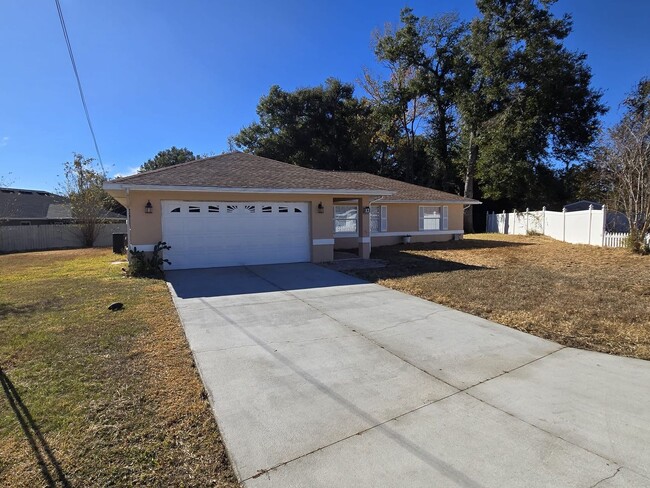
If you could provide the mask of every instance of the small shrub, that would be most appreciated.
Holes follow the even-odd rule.
[[[161,256],[161,251],[171,249],[166,242],[161,241],[156,244],[150,257],[148,257],[144,251],[137,250],[137,246],[129,250],[130,257],[128,275],[134,277],[142,277],[159,278],[164,275],[162,267],[164,263],[171,264],[171,262]]]
[[[644,255],[650,254],[650,239],[647,235],[645,238],[638,232],[634,232],[633,229],[629,234],[625,241],[625,245],[631,250],[635,253],[639,254]]]

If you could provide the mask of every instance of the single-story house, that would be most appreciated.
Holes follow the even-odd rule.
[[[461,237],[463,233],[463,206],[481,203],[460,196],[361,172],[327,171],[306,168],[245,153],[234,152],[116,179],[104,183],[105,190],[127,208],[128,236],[129,247],[151,252],[157,242],[164,241],[172,248],[163,254],[172,262],[165,268],[173,269],[298,262],[324,262],[333,260],[334,249],[356,249],[361,258],[368,258],[372,247],[400,243],[405,235],[415,242],[443,241]]]

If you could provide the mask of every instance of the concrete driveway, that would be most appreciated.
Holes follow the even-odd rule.
[[[167,272],[170,287],[235,471],[247,487],[591,487],[650,487],[650,362],[572,349],[448,308],[311,264],[295,264]]]

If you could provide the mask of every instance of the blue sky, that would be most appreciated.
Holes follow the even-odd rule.
[[[389,22],[396,23],[405,1],[374,1],[240,0],[235,2],[186,0],[60,0],[98,141],[108,175],[127,174],[158,152],[173,145],[187,147],[198,154],[219,153],[227,149],[227,137],[255,119],[256,104],[274,83],[288,90],[322,83],[330,75],[349,82],[360,78],[364,65],[379,73],[371,48],[372,31]],[[61,178],[62,166],[75,152],[95,156],[58,20],[54,0],[3,0],[0,4],[0,178],[16,187],[55,190]],[[605,92],[604,100],[612,109],[603,121],[607,126],[618,120],[620,100],[642,76],[650,75],[650,2],[639,0],[559,0],[553,11],[573,14],[574,30],[567,42],[568,47],[586,52],[594,74],[593,85]],[[467,20],[476,14],[473,0],[408,1],[418,16],[456,11]]]

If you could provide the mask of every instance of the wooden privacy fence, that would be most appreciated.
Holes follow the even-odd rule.
[[[587,210],[582,211],[566,212],[547,211],[545,207],[540,211],[532,211],[528,209],[524,212],[500,213],[487,213],[486,224],[486,232],[519,235],[533,234],[533,233],[545,235],[561,241],[577,244],[586,244],[607,247],[624,247],[628,233],[610,233],[606,231],[607,213],[606,208],[603,204],[602,210],[594,210],[592,206]]]
[[[0,252],[11,252],[68,248],[78,248],[83,247],[83,242],[77,225],[71,224],[61,225],[40,225],[18,226],[0,226]],[[95,242],[96,247],[112,246],[112,233],[127,233],[125,223],[103,225]]]

